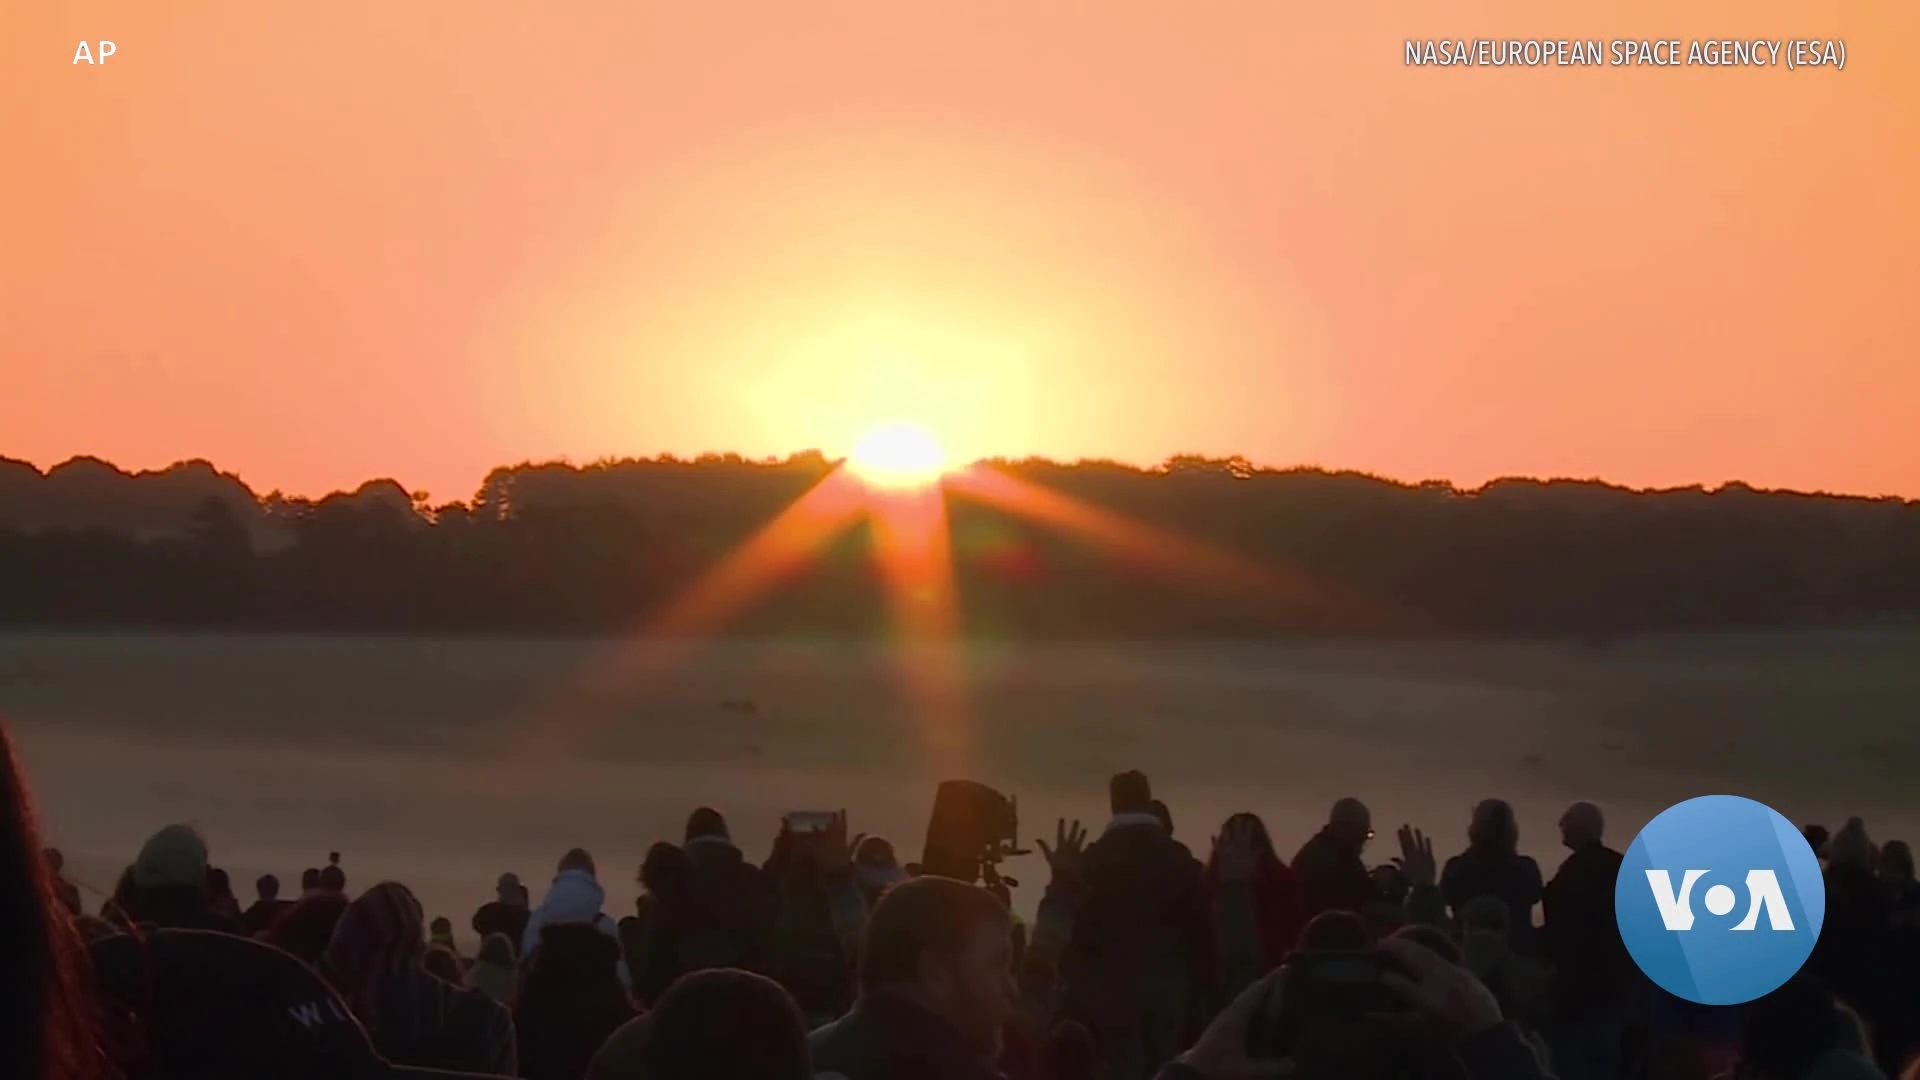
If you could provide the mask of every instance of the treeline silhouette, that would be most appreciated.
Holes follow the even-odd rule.
[[[966,633],[986,637],[1235,636],[1290,633],[1568,635],[1598,641],[1649,631],[1899,621],[1920,618],[1920,502],[1759,491],[1743,486],[1638,492],[1596,482],[1503,480],[1473,491],[1313,469],[1259,469],[1242,460],[1184,456],[1151,470],[1104,462],[995,461],[990,467],[1149,528],[1195,540],[1267,572],[1188,573],[1180,555],[1163,561],[957,494],[948,505],[954,584]],[[47,471],[0,458],[0,624],[17,628],[155,627],[400,632],[597,633],[642,628],[686,588],[834,469],[832,460],[812,451],[776,462],[725,455],[496,468],[469,501],[437,504],[386,479],[317,500],[257,494],[236,477],[199,460],[137,475],[85,457]],[[873,556],[873,528],[862,522],[789,573],[727,625],[735,633],[883,635],[891,624],[888,583]]]

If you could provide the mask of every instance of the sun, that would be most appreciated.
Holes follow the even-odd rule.
[[[870,486],[895,490],[913,489],[927,486],[937,481],[947,469],[945,454],[937,441],[923,428],[909,424],[895,424],[871,430],[855,444],[847,460],[847,467],[852,474]]]

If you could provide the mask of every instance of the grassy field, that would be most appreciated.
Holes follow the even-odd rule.
[[[762,854],[783,810],[847,807],[855,830],[883,833],[917,854],[934,780],[966,774],[1018,795],[1029,840],[1062,815],[1104,819],[1104,778],[1121,768],[1144,768],[1175,813],[1177,834],[1197,848],[1233,809],[1259,811],[1289,854],[1341,794],[1368,800],[1385,839],[1403,820],[1428,828],[1445,852],[1460,846],[1472,802],[1499,793],[1520,808],[1524,845],[1549,869],[1559,861],[1554,819],[1570,799],[1593,798],[1609,809],[1611,839],[1622,848],[1649,815],[1686,796],[1725,791],[1763,799],[1798,821],[1865,815],[1877,838],[1919,837],[1920,813],[1908,796],[1920,755],[1920,633],[1895,632],[1654,638],[1598,650],[1559,643],[967,646],[946,650],[847,645],[136,635],[0,635],[0,709],[24,749],[47,832],[89,882],[105,888],[151,830],[172,820],[196,822],[241,886],[268,869],[290,880],[337,848],[358,886],[394,876],[460,925],[505,868],[538,883],[568,846],[594,850],[615,912],[628,910],[636,864],[653,839],[678,839],[686,813],[705,802],[725,811],[749,854]],[[1009,867],[1030,906],[1045,872],[1036,855]]]

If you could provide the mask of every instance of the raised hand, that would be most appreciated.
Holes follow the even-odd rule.
[[[821,870],[829,872],[845,871],[851,866],[855,846],[860,838],[849,841],[847,812],[843,809],[835,813],[826,829],[815,835],[815,849]]]
[[[1401,854],[1392,860],[1413,886],[1430,886],[1436,884],[1438,868],[1431,841],[1422,831],[1403,824],[1397,832]]]
[[[1036,840],[1036,845],[1047,861],[1055,881],[1067,881],[1078,876],[1088,833],[1077,819],[1070,822],[1064,818],[1058,820],[1055,843],[1050,847],[1044,839]]]

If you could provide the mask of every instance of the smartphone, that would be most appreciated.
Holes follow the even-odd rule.
[[[794,811],[786,814],[783,819],[789,831],[796,834],[805,834],[822,833],[829,830],[836,816],[835,812],[821,811]]]

